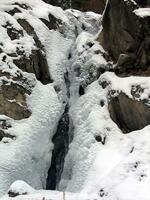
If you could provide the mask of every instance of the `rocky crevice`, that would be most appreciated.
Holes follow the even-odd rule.
[[[103,57],[107,57],[117,62],[115,69],[111,68],[113,66],[107,64],[98,68],[92,63],[85,69],[86,64],[84,60],[81,66],[78,64],[74,65],[74,72],[79,79],[81,78],[78,89],[79,96],[85,95],[86,87],[99,78],[100,75],[107,71],[111,70],[119,75],[126,76],[130,74],[135,75],[139,73],[149,75],[149,64],[150,60],[149,55],[149,47],[150,41],[148,37],[149,31],[147,28],[148,21],[139,20],[127,6],[122,0],[115,0],[113,1],[109,1],[103,19],[103,26],[104,28],[100,39],[103,45],[108,52],[109,57],[104,53]],[[114,97],[109,97],[108,108],[112,120],[116,123],[123,133],[129,133],[129,132],[141,129],[148,125],[150,121],[150,115],[149,108],[146,104],[146,102],[137,101],[133,98],[132,100],[125,94],[121,93]],[[59,184],[64,166],[65,158],[69,149],[69,145],[73,138],[74,127],[69,114],[69,104],[68,102],[58,123],[56,132],[52,139],[54,146],[52,153],[52,157],[47,179],[46,188],[52,190],[57,189]],[[50,74],[45,52],[46,52],[34,29],[26,19],[18,19],[17,21],[26,32],[28,35],[32,36],[35,43],[35,48],[29,57],[26,57],[21,49],[17,49],[16,53],[12,55],[14,64],[23,71],[35,74],[36,78],[44,84],[52,83],[53,81]],[[0,113],[7,115],[7,116],[16,120],[27,118],[31,115],[31,111],[27,107],[26,98],[26,94],[30,95],[32,93],[19,85],[10,84],[9,86],[5,80],[0,92]],[[50,14],[48,17],[51,23],[44,19],[40,18],[41,22],[45,24],[50,29],[56,30],[63,34],[61,28],[62,22],[60,21]],[[21,35],[22,37],[24,32],[13,29],[10,24],[6,23],[5,27],[8,35],[12,40],[18,39]],[[12,126],[6,125],[5,121],[0,122],[0,141],[5,137],[13,139],[15,137],[6,132]],[[64,75],[64,80],[66,87],[68,100],[70,97],[70,90],[71,82],[68,70]],[[83,51],[84,52],[89,51],[95,44],[92,42],[87,42]],[[95,135],[96,141],[105,145],[106,137],[103,138],[99,135]],[[117,6],[120,6],[118,15],[122,16],[120,24],[118,24],[118,16],[114,17]],[[105,81],[101,85],[104,90],[109,85],[110,84]],[[16,12],[21,12],[16,8],[9,12],[12,16]],[[102,53],[99,49],[94,51],[95,55],[102,54]],[[103,107],[105,102],[101,99],[100,106]],[[70,52],[68,59],[72,60],[72,55]],[[55,90],[60,92],[60,89],[56,85]],[[140,25],[141,27],[138,33],[136,31]],[[4,75],[9,78],[9,74],[5,73]],[[86,29],[83,23],[82,25],[82,29]],[[3,63],[7,59],[3,56]],[[1,77],[4,73],[0,71],[0,75]],[[16,77],[19,79],[23,80],[23,77]],[[93,55],[92,49],[89,55]],[[80,55],[72,54],[74,55],[79,57]],[[144,33],[144,39],[142,42],[143,35]],[[68,60],[68,65],[71,63]],[[19,59],[16,57],[19,55]]]
[[[73,133],[73,127],[72,122],[69,115],[69,107],[70,106],[66,105],[65,110],[60,120],[59,120],[56,132],[52,139],[53,145],[54,143],[54,148],[52,154],[51,164],[50,168],[48,172],[47,182],[46,189],[50,190],[54,190],[58,188],[57,187],[61,178],[61,175],[63,170],[65,157],[68,151],[69,145],[72,139]]]

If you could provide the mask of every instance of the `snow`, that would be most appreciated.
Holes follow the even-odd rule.
[[[97,36],[102,29],[101,24],[102,16],[91,12],[83,13],[76,10],[68,10],[64,11],[60,8],[54,7],[39,0],[0,0],[0,14],[1,18],[0,27],[0,41],[4,44],[2,47],[3,52],[0,56],[0,67],[3,72],[9,72],[12,77],[22,76],[27,79],[28,84],[18,81],[17,83],[30,90],[32,95],[26,95],[28,108],[33,112],[29,118],[20,120],[14,120],[4,115],[0,115],[0,119],[9,121],[12,127],[7,130],[7,133],[14,137],[13,139],[4,137],[0,143],[0,196],[5,195],[1,200],[8,200],[13,198],[7,196],[6,192],[10,190],[20,194],[28,193],[25,195],[21,195],[12,199],[20,200],[35,200],[39,199],[52,200],[62,199],[65,194],[65,199],[74,200],[139,200],[150,200],[150,194],[149,190],[150,184],[150,139],[149,135],[150,129],[150,125],[141,130],[135,131],[125,135],[111,119],[108,109],[108,101],[107,94],[111,90],[125,93],[129,98],[133,98],[131,92],[132,88],[139,85],[143,88],[143,92],[136,100],[142,100],[149,99],[150,91],[150,81],[149,77],[136,77],[134,76],[123,78],[117,76],[112,72],[106,72],[101,75],[100,70],[104,71],[114,67],[113,63],[107,62],[104,57],[106,53],[97,40]],[[54,147],[52,143],[52,138],[56,131],[58,122],[64,110],[67,101],[70,107],[69,114],[74,126],[74,137],[65,160],[64,168],[58,189],[59,191],[45,191],[40,189],[45,189],[47,174],[51,161],[52,151]],[[45,52],[48,63],[51,76],[54,82],[50,84],[44,85],[36,79],[35,75],[23,72],[14,64],[11,56],[7,56],[6,61],[8,62],[3,62],[4,56],[16,52],[16,47],[23,48],[27,57],[31,56],[32,50],[37,50],[32,35],[28,35],[17,22],[18,18],[27,20],[34,30],[45,49]],[[50,30],[41,22],[40,18],[49,20],[48,15],[51,14],[62,21],[63,34],[60,30]],[[23,36],[11,41],[4,26],[8,20],[16,30],[23,30]],[[135,10],[135,14],[139,15],[143,17],[148,16],[149,8]],[[15,7],[20,9],[22,13],[16,13],[13,17],[3,11],[10,10]],[[15,2],[28,4],[29,9],[23,9],[16,5],[10,5]],[[0,85],[2,85],[4,79],[9,84],[15,81],[3,76],[0,79]],[[103,80],[110,84],[103,90],[100,84]],[[85,94],[79,96],[79,88],[81,85],[85,90]],[[68,72],[69,87],[66,83],[64,76]],[[57,86],[60,90],[56,92],[55,89]],[[97,135],[100,139],[98,142]]]
[[[13,127],[9,129],[8,133],[15,135],[17,139],[7,144],[0,142],[0,159],[1,157],[0,166],[0,182],[1,194],[5,193],[8,188],[14,181],[19,179],[23,180],[27,182],[36,188],[42,188],[45,186],[45,182],[47,174],[47,170],[50,163],[51,157],[51,153],[53,146],[51,139],[57,126],[57,122],[63,111],[62,105],[59,101],[57,95],[51,85],[44,86],[38,81],[31,95],[27,97],[27,102],[29,107],[32,111],[32,115],[28,119],[24,119],[19,121],[12,121]],[[41,112],[44,115],[41,119]]]
[[[135,10],[134,9],[134,13],[138,16],[142,18],[147,17],[149,17],[150,15],[150,8],[140,8]]]
[[[29,56],[34,48],[35,50],[34,42],[32,37],[28,36],[26,32],[23,32],[24,34],[23,38],[20,34],[20,36],[19,39],[11,40],[7,33],[7,29],[2,26],[5,26],[8,22],[13,25],[11,26],[17,30],[23,30],[21,26],[17,23],[15,19],[8,14],[3,12],[0,12],[1,21],[0,26],[0,43],[5,45],[0,47],[3,51],[4,52],[8,54],[12,54],[16,52],[17,48],[17,47],[26,53],[26,56],[29,57]]]
[[[87,194],[94,193],[101,194],[103,199],[114,199],[125,200],[143,199],[148,200],[150,196],[149,190],[150,168],[149,150],[148,147],[150,143],[149,137],[150,125],[141,130],[133,132],[127,135],[124,135],[110,118],[107,107],[107,89],[102,89],[98,82],[101,80],[99,80],[91,84],[87,89],[85,95],[78,99],[71,108],[71,114],[75,128],[74,139],[70,146],[69,152],[66,158],[65,167],[62,178],[62,184],[66,182],[66,188],[63,188],[60,183],[60,189],[62,188],[68,191],[74,192],[89,193]],[[99,78],[109,77],[108,81],[112,81],[111,89],[122,88],[123,91],[128,93],[130,88],[126,87],[134,83],[140,84],[145,83],[149,83],[149,78],[139,77],[119,78],[110,72],[106,72]],[[105,144],[98,142],[94,139],[95,135],[100,135],[103,139],[105,136]],[[106,103],[102,108],[100,104],[101,99]],[[136,187],[138,188],[138,192],[136,192]]]
[[[7,200],[11,199],[18,200],[38,200],[36,199],[43,200],[41,199],[50,200],[66,199],[73,200],[89,200],[87,199],[94,200],[99,200],[99,199],[98,195],[94,194],[89,194],[91,195],[87,194],[83,193],[84,194],[80,193],[72,193],[53,191],[46,191],[42,190],[36,191],[36,190],[30,194],[26,195],[21,195],[14,198],[9,198],[8,195],[6,195],[0,199],[3,200]]]
[[[2,48],[3,53],[0,56],[0,67],[3,72],[8,72],[11,78],[19,76],[24,78],[26,81],[22,80],[18,81],[13,80],[1,75],[0,82],[3,85],[3,81],[7,81],[7,84],[15,83],[31,91],[31,95],[26,95],[27,104],[32,113],[29,118],[20,120],[6,119],[10,121],[12,127],[5,131],[14,137],[13,139],[4,137],[0,143],[0,196],[5,193],[13,182],[19,179],[26,182],[36,189],[40,189],[45,188],[47,175],[51,160],[51,155],[53,148],[51,140],[56,130],[58,122],[64,110],[65,105],[65,101],[67,101],[67,90],[64,75],[67,71],[69,66],[67,62],[70,49],[76,36],[74,31],[75,25],[70,23],[70,19],[75,20],[81,32],[82,19],[76,21],[72,13],[72,11],[64,11],[60,8],[54,7],[39,0],[11,0],[3,1],[0,1],[0,13],[1,17],[0,28]],[[32,54],[32,51],[37,49],[34,42],[32,35],[28,35],[25,30],[21,27],[17,21],[19,19],[25,19],[33,28],[39,39],[44,47],[49,67],[50,74],[54,81],[52,84],[44,85],[38,81],[36,79],[35,75],[24,72],[13,63],[13,58],[10,54],[16,53],[16,48],[23,50],[27,58]],[[60,33],[59,30],[50,30],[43,24],[39,18],[43,18],[47,20],[50,13],[58,19],[62,20],[62,28],[64,28],[64,34]],[[83,21],[88,30],[93,31],[91,24],[95,17],[98,21],[100,16],[93,13],[82,14],[80,11],[79,14],[84,16]],[[8,21],[13,28],[24,33],[17,39],[11,40],[6,29],[4,27]],[[12,16],[5,12],[17,7],[21,12]],[[16,2],[26,4],[29,8],[27,9],[21,8],[17,5],[11,5]],[[56,93],[54,87],[56,86],[60,87],[60,92]],[[6,63],[2,60],[6,54]],[[16,55],[15,59],[20,59],[20,55]],[[3,121],[7,116],[1,116]],[[67,28],[71,28],[68,32]],[[74,11],[75,14],[78,11]]]
[[[63,22],[67,22],[68,20],[64,13],[64,12],[61,8],[52,6],[43,2],[42,0],[6,0],[8,1],[4,0],[1,0],[0,3],[1,5],[2,3],[2,8],[6,8],[9,7],[10,4],[18,3],[21,4],[25,4],[30,7],[32,8],[32,10],[30,9],[26,12],[28,12],[33,16],[38,17],[36,18],[41,18],[48,19],[48,15],[51,14],[57,18],[58,19],[62,20]],[[11,7],[13,7],[12,5]],[[42,6],[42,10],[41,8]]]
[[[136,1],[132,0],[123,0],[128,3],[129,2],[131,2],[135,5],[137,5]]]
[[[132,76],[124,78],[121,78],[117,76],[112,72],[106,72],[101,76],[99,81],[107,81],[109,84],[107,88],[107,90],[115,89],[114,90],[116,91],[125,93],[128,97],[133,98],[132,93],[131,95],[131,90],[133,86],[135,86],[133,87],[139,86],[145,90],[140,95],[140,97],[135,99],[140,100],[149,99],[150,91],[150,81],[149,77],[144,77]]]
[[[75,103],[71,107],[70,114],[73,120],[75,129],[73,142],[71,143],[68,154],[65,161],[65,166],[61,182],[59,188],[61,190],[65,190],[66,199],[74,200],[75,199],[84,200],[89,199],[120,200],[148,200],[150,196],[149,188],[150,186],[150,161],[149,157],[150,151],[149,149],[150,141],[149,135],[150,125],[141,130],[135,131],[127,135],[123,134],[117,126],[110,118],[107,106],[107,88],[103,89],[99,84],[100,80],[97,80],[87,87],[85,95],[79,97]],[[124,92],[129,92],[129,85],[132,83],[142,83],[142,81],[146,83],[148,82],[148,78],[136,77],[119,78],[119,83],[117,86],[118,78],[115,74],[109,74],[110,72],[106,72],[99,78],[102,79],[107,78],[112,84],[110,89],[115,89],[120,88],[125,89]],[[37,191],[27,196],[16,197],[15,199],[31,199],[35,200],[41,198],[56,200],[63,197],[63,192],[41,191]],[[99,135],[104,139],[105,137],[105,144],[95,141],[95,135]],[[102,99],[105,103],[103,107],[99,106]],[[9,199],[6,195],[1,199]]]
[[[49,69],[51,73],[52,77],[53,81],[54,79],[54,84],[60,88],[61,90],[65,92],[65,84],[64,75],[66,71],[66,65],[68,58],[69,52],[73,41],[71,39],[63,38],[60,33],[56,32],[51,32],[53,33],[50,33],[45,44],[45,46],[47,50],[46,52],[47,56],[47,60],[49,65]]]
[[[10,78],[3,76],[0,77],[0,84],[3,84],[4,79],[8,84],[15,83],[25,88],[29,91],[31,91],[31,95],[26,95],[27,104],[32,113],[30,117],[26,119],[18,120],[9,119],[12,127],[5,131],[14,137],[13,139],[4,137],[0,143],[0,196],[2,196],[13,182],[19,179],[24,181],[33,186],[34,188],[39,189],[45,188],[48,169],[49,169],[53,147],[51,140],[56,130],[58,122],[64,110],[64,104],[63,99],[66,98],[66,91],[62,91],[61,97],[55,92],[53,84],[44,85],[35,79],[35,75],[24,72],[13,63],[13,58],[10,54],[15,54],[17,49],[24,51],[24,56],[29,57],[32,53],[32,51],[37,49],[34,42],[32,35],[28,35],[25,30],[21,27],[17,21],[18,18],[25,19],[31,24],[49,55],[49,57],[47,56],[49,67],[53,66],[55,70],[50,69],[50,74],[51,72],[54,79],[64,86],[64,79],[62,84],[63,74],[66,69],[60,67],[62,65],[68,54],[68,49],[70,48],[71,42],[57,31],[50,31],[41,21],[38,17],[48,18],[49,13],[54,14],[54,16],[63,21],[63,23],[68,23],[68,19],[61,8],[57,8],[44,3],[43,1],[37,0],[32,1],[28,0],[23,1],[21,0],[11,0],[3,1],[0,1],[0,14],[1,18],[0,27],[0,36],[1,47],[3,52],[0,56],[0,67],[3,72],[7,72],[10,74]],[[13,28],[19,31],[23,31],[23,35],[17,39],[11,40],[5,27],[7,21],[9,22]],[[5,10],[10,10],[15,7],[19,7],[21,12],[12,16],[6,13]],[[25,3],[31,8],[28,10],[24,9],[12,4],[17,2],[20,3]],[[17,81],[10,79],[18,76],[25,78]],[[56,60],[56,55],[61,54],[59,60]],[[6,119],[6,116],[1,115],[0,117],[2,120]],[[2,60],[6,54],[6,63]],[[20,55],[16,55],[15,59],[20,59]],[[60,69],[59,73],[57,69],[57,64]],[[57,41],[57,47],[53,44]],[[61,82],[57,79],[61,77]],[[49,45],[50,39],[51,43]]]
[[[9,192],[17,194],[17,193],[21,195],[24,194],[29,194],[34,192],[34,189],[26,183],[23,181],[19,181],[19,180],[15,182],[10,186],[10,187],[8,191]]]

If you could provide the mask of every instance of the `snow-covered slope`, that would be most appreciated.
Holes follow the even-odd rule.
[[[1,20],[0,29],[1,39],[0,76],[2,104],[7,102],[5,108],[1,107],[2,115],[0,115],[1,127],[0,158],[0,195],[4,194],[15,180],[21,179],[32,185],[34,188],[41,189],[46,187],[46,182],[48,170],[51,162],[51,156],[54,146],[51,140],[56,131],[58,122],[63,112],[68,100],[67,94],[68,94],[64,76],[69,65],[68,57],[70,52],[71,47],[78,34],[80,34],[83,28],[92,33],[94,32],[92,22],[95,22],[95,29],[99,27],[98,21],[100,16],[92,13],[83,14],[77,11],[68,11],[64,12],[61,8],[54,7],[45,3],[40,0],[28,0],[24,1],[17,0],[0,1],[0,10]],[[8,92],[12,90],[12,95],[5,97],[3,86],[8,87]],[[19,113],[15,113],[14,109],[23,109]],[[13,87],[19,88],[17,92],[13,92]],[[20,114],[28,111],[28,115]],[[44,68],[48,65],[48,71]],[[11,114],[8,109],[12,108]],[[47,76],[49,72],[50,77]],[[14,108],[14,103],[16,107]]]
[[[18,1],[0,1],[0,11],[1,19],[0,32],[1,36],[0,39],[3,53],[1,53],[1,63],[0,70],[4,73],[9,73],[9,77],[5,76],[0,76],[1,86],[5,80],[9,86],[10,83],[16,84],[31,90],[31,94],[26,94],[26,100],[28,108],[31,112],[31,116],[27,119],[15,120],[2,115],[0,117],[1,123],[6,119],[11,125],[9,129],[4,131],[13,136],[13,137],[8,138],[4,136],[0,144],[0,195],[4,194],[7,190],[11,183],[18,179],[21,179],[27,182],[36,188],[45,188],[47,173],[51,160],[51,154],[53,147],[51,140],[57,126],[57,123],[62,113],[64,108],[62,99],[59,96],[54,89],[55,82],[51,84],[44,85],[36,79],[34,74],[24,72],[15,65],[14,58],[19,60],[21,56],[22,55],[26,56],[29,61],[33,51],[37,49],[32,33],[30,36],[21,26],[18,21],[18,19],[26,19],[34,29],[39,39],[44,46],[49,67],[51,59],[54,55],[51,57],[52,52],[47,43],[52,43],[51,48],[54,47],[53,42],[57,47],[54,52],[59,54],[63,51],[62,56],[60,55],[56,65],[61,65],[66,58],[68,49],[70,44],[69,40],[65,39],[58,31],[50,31],[39,18],[42,18],[48,20],[48,14],[52,14],[65,23],[67,23],[67,18],[63,11],[59,8],[55,8],[40,1]],[[10,38],[8,34],[8,29],[4,27],[6,23],[9,23],[12,29],[22,31],[23,35],[18,38]],[[27,82],[16,80],[12,78],[17,76],[23,77]],[[9,14],[12,9],[18,9],[19,11],[12,16]],[[57,78],[51,69],[49,69],[53,79]],[[19,53],[13,57],[12,55],[20,51],[21,55]],[[11,103],[17,99],[10,99]],[[64,70],[60,68],[59,73]],[[59,40],[59,44],[55,43]],[[6,57],[6,61],[4,60],[4,56]],[[20,68],[22,64],[20,60],[20,64]],[[62,96],[66,96],[64,92]],[[21,102],[15,102],[18,104]]]
[[[10,116],[0,115],[0,122],[5,121],[10,125],[4,130],[10,137],[3,137],[0,143],[0,195],[9,192],[1,199],[6,200],[11,199],[24,200],[31,199],[56,200],[61,199],[76,200],[150,200],[150,194],[149,190],[150,184],[150,164],[149,153],[150,139],[149,134],[150,130],[149,123],[149,112],[150,82],[149,77],[142,77],[134,76],[122,78],[117,76],[114,72],[116,65],[111,61],[109,56],[97,40],[102,28],[101,24],[102,16],[91,12],[83,13],[76,10],[68,10],[64,11],[60,8],[51,6],[39,0],[2,0],[0,3],[0,13],[1,17],[0,28],[1,41],[0,46],[2,50],[0,57],[0,68],[2,75],[0,73],[0,82],[2,87],[7,81],[7,85],[15,84],[20,85],[28,91],[25,95],[26,108],[30,112],[28,117],[24,117],[18,120]],[[63,155],[63,149],[59,147],[59,141],[55,144],[53,139],[56,134],[63,133],[63,129],[67,122],[62,117],[67,105],[67,113],[70,121],[69,128],[69,140],[70,144],[65,145],[67,154],[64,163],[56,160],[55,164],[50,162],[55,150],[60,148]],[[47,174],[50,167],[55,171],[59,168],[59,164],[63,165],[59,172],[62,170],[60,181],[56,186],[57,191],[49,191],[43,190],[46,186],[46,178],[53,178]],[[32,70],[22,70],[20,59],[22,55],[33,64],[34,69],[40,61],[36,62],[38,56],[44,60],[44,65],[39,65],[39,69]],[[19,32],[19,38],[10,39],[9,25]],[[125,108],[130,122],[125,131],[122,124],[128,121],[122,114],[122,104]],[[23,106],[16,94],[14,99],[8,99],[11,103],[15,102],[19,105]],[[45,70],[45,66],[48,66],[48,70],[41,73],[40,68]],[[38,51],[37,56],[33,60],[33,54]],[[19,23],[22,19],[29,23]],[[15,61],[17,58],[20,64],[19,67]],[[117,113],[116,109],[114,101],[117,102]],[[136,113],[131,108],[137,109]],[[143,125],[138,129],[140,123]],[[17,78],[21,76],[21,80]],[[62,138],[60,134],[58,138]]]
[[[142,93],[143,98],[147,98],[147,93],[149,90],[149,78],[141,78],[137,77],[125,78],[118,78],[112,73],[105,73],[99,80],[91,84],[86,90],[85,95],[79,98],[71,108],[71,115],[74,120],[75,132],[73,143],[70,146],[70,150],[66,158],[65,168],[62,179],[67,179],[67,187],[65,188],[69,191],[76,192],[81,191],[89,194],[93,193],[99,193],[102,199],[149,199],[150,196],[149,191],[149,177],[150,179],[149,168],[150,163],[149,156],[149,144],[150,146],[149,133],[150,127],[148,126],[141,130],[133,132],[128,135],[123,135],[121,131],[111,119],[108,110],[107,89],[102,88],[99,83],[104,79],[111,83],[111,89],[116,90],[117,89],[125,93],[130,97],[131,95],[131,84],[138,84],[143,85],[147,88],[143,94]],[[62,186],[66,181],[66,180],[62,181]],[[101,101],[105,104],[102,106]]]

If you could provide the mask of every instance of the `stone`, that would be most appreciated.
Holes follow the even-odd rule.
[[[17,2],[11,5],[16,5],[23,9],[27,10],[31,9],[31,7],[24,3],[19,3]]]
[[[108,107],[111,119],[115,122],[122,131],[124,133],[130,133],[128,132],[139,130],[150,124],[150,109],[148,105],[144,104],[144,102],[135,100],[130,98],[126,95],[123,93],[121,93],[117,95],[119,96],[113,97],[112,97],[108,104]]]
[[[19,51],[18,54],[22,55],[20,60],[16,59],[14,59],[14,63],[20,68],[24,71],[31,73],[34,73],[37,79],[41,81],[44,84],[52,83],[53,81],[50,75],[49,69],[45,53],[44,54],[45,50],[36,33],[35,32],[33,27],[24,19],[18,19],[18,22],[24,29],[29,35],[32,35],[34,40],[37,47],[37,50],[33,50],[32,53],[29,58],[25,58],[27,57],[23,56],[23,53]]]
[[[71,6],[71,8],[80,10],[84,12],[88,11],[92,11],[96,13],[100,13],[102,14],[104,10],[106,2],[106,0],[85,0],[87,1],[82,0],[78,1],[80,0],[76,1],[72,1]],[[56,0],[42,0],[45,2],[51,4],[55,6],[59,6],[63,8],[64,9],[70,8],[70,3],[69,1],[61,0],[62,1]]]
[[[128,51],[135,50],[137,47],[136,41],[138,36],[137,29],[138,31],[138,18],[132,11],[137,8],[136,6],[132,5],[132,6],[125,3],[125,1],[121,0],[109,0],[104,14],[102,23],[103,27],[102,38],[102,44],[107,51],[112,55],[113,59],[117,60],[120,54],[122,54]]]
[[[101,13],[102,14],[105,8],[106,0],[88,0],[84,2],[83,3],[81,9],[83,11],[92,11],[97,13]]]
[[[7,11],[6,12],[13,16],[15,13],[21,13],[21,11],[17,8],[15,7],[14,9]]]
[[[13,27],[8,21],[5,26],[4,24],[3,27],[7,29],[7,33],[11,40],[19,39],[22,35],[23,37],[23,31],[22,30],[18,30]]]
[[[7,130],[8,129],[12,127],[9,121],[5,119],[0,119],[0,128],[3,129]]]
[[[105,50],[108,52],[110,59],[117,63],[117,67],[116,74],[120,75],[125,72],[127,76],[133,72],[136,75],[140,75],[145,74],[150,75],[150,71],[148,70],[150,66],[150,37],[149,39],[150,31],[149,25],[150,17],[141,18],[134,13],[134,10],[139,8],[140,6],[146,7],[150,5],[150,1],[144,1],[142,5],[141,5],[142,1],[135,1],[139,4],[135,5],[132,1],[116,0],[109,0],[105,10],[102,23],[103,27],[103,30],[98,39],[101,43]],[[126,55],[123,58],[122,55]]]
[[[7,133],[6,133],[2,130],[0,130],[0,142],[4,137],[14,139],[16,137],[11,135]]]
[[[79,90],[79,95],[81,96],[85,94],[85,90],[82,85],[80,85]]]
[[[9,84],[11,85],[4,84],[1,86],[0,95],[0,113],[16,120],[25,119],[23,118],[28,118],[31,114],[31,113],[27,106],[26,102],[26,98],[25,94],[30,94],[30,92],[26,90],[26,89],[19,85],[14,83]]]
[[[54,18],[56,17],[51,14],[49,14],[48,18],[49,16],[49,21],[48,21],[45,19],[41,18],[41,20],[50,30],[54,29],[52,30],[57,30],[59,26],[60,23],[61,25],[62,21],[60,19]]]

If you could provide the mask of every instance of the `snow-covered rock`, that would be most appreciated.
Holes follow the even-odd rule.
[[[119,50],[121,44],[116,43],[117,59],[113,60],[112,54],[104,50],[98,37],[103,29],[103,34],[109,34],[101,24],[103,19],[103,26],[107,21],[107,14],[112,13],[111,6],[118,2],[117,6],[122,5],[131,16],[125,20],[125,25],[131,17],[141,20],[133,11],[139,7],[138,1],[128,0],[129,1],[120,0],[108,1],[103,17],[91,12],[83,13],[76,10],[66,10],[46,4],[40,0],[1,0],[0,8],[2,19],[0,26],[1,39],[3,43],[0,58],[1,63],[0,85],[10,91],[7,87],[13,85],[17,91],[13,97],[6,90],[3,102],[9,100],[7,104],[20,106],[29,111],[28,115],[15,118],[5,109],[0,118],[0,133],[2,139],[0,143],[0,196],[8,191],[12,191],[18,195],[13,199],[24,200],[31,199],[56,200],[60,199],[79,200],[149,200],[150,196],[149,188],[150,184],[150,164],[149,153],[150,139],[149,135],[150,129],[150,112],[149,108],[150,86],[149,77],[144,77],[145,73],[149,75],[149,58],[147,56],[146,73],[140,65],[133,71],[126,68],[120,74],[126,77],[119,77],[114,73],[118,64],[122,63],[124,59],[130,61],[130,56]],[[118,17],[115,25],[118,29],[112,30],[117,41],[122,41],[122,37],[119,33],[120,25]],[[145,37],[144,50],[147,54],[145,47],[149,48],[149,37]],[[108,28],[112,28],[112,23],[116,19],[113,14]],[[138,33],[135,27],[130,26],[133,35]],[[1,198],[7,200],[12,198],[8,194]],[[48,189],[56,189],[60,191],[45,191],[46,184]],[[15,180],[22,180],[26,182],[16,182],[10,187]],[[122,16],[118,8],[117,13],[123,21]],[[143,77],[136,76],[141,70]],[[112,41],[108,44],[113,49]],[[146,57],[138,57],[140,61]],[[130,34],[124,35],[131,39]],[[16,64],[14,57],[19,60]],[[25,60],[21,64],[22,56]],[[127,77],[129,73],[134,76]],[[135,42],[139,41],[134,37]],[[127,46],[123,44],[123,48]],[[123,130],[127,127],[127,131]]]
[[[150,8],[141,8],[134,10],[134,13],[138,16],[142,17],[142,18],[150,16]]]
[[[49,5],[40,0],[2,0],[0,3],[0,13],[1,17],[0,28],[0,84],[1,88],[0,97],[0,162],[0,196],[6,192],[11,184],[18,179],[25,181],[36,189],[41,189],[46,187],[46,181],[51,162],[51,158],[54,147],[52,139],[56,132],[58,123],[68,102],[68,95],[69,91],[67,81],[67,76],[69,64],[68,58],[76,37],[83,31],[95,34],[99,28],[100,20],[101,16],[93,13],[83,13],[71,10],[64,11],[60,8]],[[92,25],[93,21],[95,24],[94,29]]]
[[[33,193],[34,191],[34,189],[26,183],[23,181],[17,181],[13,183],[10,187],[8,191],[9,198],[10,197],[15,197],[21,195],[28,195]]]
[[[0,13],[1,17],[0,28],[0,47],[1,51],[0,58],[0,85],[1,89],[0,96],[0,132],[1,136],[0,147],[0,196],[5,193],[13,182],[19,179],[27,182],[36,188],[45,188],[46,184],[47,173],[51,162],[51,155],[53,147],[51,140],[55,132],[59,120],[63,112],[65,105],[64,101],[66,98],[65,82],[62,74],[66,68],[59,68],[57,72],[58,67],[65,63],[71,43],[69,39],[64,36],[65,33],[61,33],[60,27],[69,25],[68,18],[61,8],[56,8],[39,0],[35,0],[17,1],[9,0],[7,1],[0,1]],[[55,88],[57,84],[61,85],[62,89],[60,93],[56,92]],[[54,58],[60,53],[59,59]],[[53,70],[50,69],[54,66]]]

